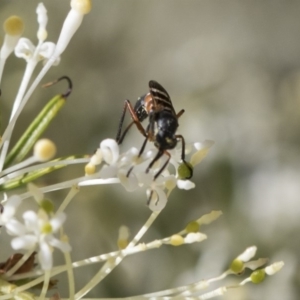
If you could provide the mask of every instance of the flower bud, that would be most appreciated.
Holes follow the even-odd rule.
[[[170,239],[170,244],[174,246],[179,246],[183,244],[184,244],[184,239],[181,235],[175,234],[176,235],[172,235]]]
[[[54,156],[56,153],[56,147],[54,143],[51,140],[47,139],[40,139],[42,140],[38,140],[34,146],[34,155],[38,161],[47,161],[54,157]]]
[[[22,19],[17,16],[12,16],[5,20],[3,27],[4,25],[4,30],[6,34],[13,36],[19,36],[23,33],[24,29],[24,25]]]
[[[244,265],[243,261],[242,261],[238,259],[234,259],[231,264],[230,266],[230,270],[235,273],[238,274],[242,273],[244,269]]]
[[[91,8],[91,1],[89,0],[71,0],[71,8],[81,13],[82,14],[86,14],[90,12]]]
[[[85,165],[85,174],[87,175],[91,175],[95,173],[96,167],[96,166],[90,163],[89,163]]]
[[[253,272],[252,273],[250,276],[251,281],[256,284],[261,283],[263,280],[264,282],[265,276],[265,270],[263,269],[259,269],[261,270],[257,270]]]
[[[193,173],[193,167],[190,163],[186,162],[185,164],[184,162],[180,164],[177,171],[178,171],[178,175],[179,179],[188,179],[192,177]]]

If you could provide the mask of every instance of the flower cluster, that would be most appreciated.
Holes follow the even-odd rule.
[[[179,171],[181,158],[180,153],[180,145],[177,146],[178,148],[171,150],[171,155],[170,165],[174,166],[175,174],[171,174],[169,169],[165,169],[159,177],[154,181],[154,177],[164,163],[165,157],[160,158],[150,170],[147,174],[145,171],[149,163],[156,155],[157,149],[150,149],[139,156],[139,150],[135,147],[120,155],[120,150],[116,141],[112,139],[107,139],[101,142],[100,147],[91,158],[89,163],[86,166],[86,174],[92,175],[93,179],[84,181],[78,185],[99,184],[104,179],[106,183],[114,183],[119,181],[127,191],[131,192],[139,188],[145,188],[148,196],[148,201],[150,209],[154,211],[160,211],[165,207],[168,197],[177,184],[177,188],[188,190],[196,186],[191,180],[182,180]],[[187,154],[194,150],[194,152],[191,156],[191,165],[194,167],[201,162],[208,152],[210,147],[213,145],[213,141],[207,140],[202,143],[195,143],[192,145],[187,145]],[[95,175],[96,166],[103,162],[105,162],[100,171]],[[99,175],[99,179],[94,177]]]
[[[72,250],[69,244],[58,239],[54,235],[61,228],[67,216],[62,212],[58,213],[54,213],[53,206],[49,200],[45,199],[39,191],[34,185],[30,185],[31,192],[35,197],[39,205],[39,208],[37,212],[30,210],[25,211],[23,214],[23,223],[17,220],[15,214],[22,200],[19,196],[15,195],[9,198],[4,205],[3,212],[0,216],[0,225],[5,227],[8,233],[14,237],[11,242],[12,248],[16,250],[25,250],[29,251],[27,257],[29,257],[34,251],[38,251],[38,256],[41,267],[45,270],[51,269],[52,265],[52,248],[55,247],[65,252]],[[11,270],[10,274],[14,274]]]

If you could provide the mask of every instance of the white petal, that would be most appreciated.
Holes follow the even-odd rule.
[[[51,42],[46,42],[42,44],[39,50],[39,54],[41,57],[41,59],[49,59],[52,55],[54,52],[55,48],[55,44]]]
[[[59,64],[61,60],[60,56],[59,56],[57,57],[56,57],[53,63],[53,67],[54,66],[60,65]],[[46,60],[43,60],[43,65],[45,65],[47,63],[48,59],[44,59]]]
[[[244,267],[247,268],[252,269],[250,270],[255,270],[261,267],[267,263],[268,261],[268,259],[266,258],[260,258],[260,259],[253,261],[249,261],[244,263]]]
[[[197,150],[192,156],[190,162],[191,163],[193,167],[198,164],[204,159],[208,152],[210,148],[214,145],[214,141],[210,140],[205,140],[204,142],[200,143],[195,143],[194,145]]]
[[[65,222],[66,218],[66,214],[62,212],[61,213],[57,213],[50,221],[50,223],[52,227],[53,232],[55,232],[59,229],[60,229],[63,223]]]
[[[198,232],[196,233],[191,233],[187,234],[187,235],[184,239],[185,243],[189,243],[200,242],[208,238],[207,237],[205,234]]]
[[[20,236],[25,234],[26,232],[26,227],[21,223],[15,219],[11,219],[10,221],[5,224],[5,226],[7,230],[8,234],[13,235],[18,235]]]
[[[253,247],[248,247],[244,252],[237,257],[237,259],[242,260],[240,261],[246,262],[250,260],[251,258],[255,256],[257,249],[257,247],[255,246],[251,246]]]
[[[4,213],[0,214],[0,220],[1,224],[5,224],[7,222],[14,216],[16,209],[15,211],[15,207],[7,205],[5,205],[4,208],[3,212]]]
[[[136,163],[137,159],[137,158],[139,151],[137,148],[131,148],[125,153],[120,155],[118,162],[118,166],[121,168],[128,167],[128,168],[132,166],[132,165]],[[142,161],[141,157],[140,160]]]
[[[9,206],[10,207],[14,207],[16,209],[20,204],[22,200],[19,196],[15,195],[14,195],[9,198],[4,206],[5,207]]]
[[[124,170],[120,170],[118,173],[118,177],[121,183],[125,188],[127,191],[131,192],[135,190],[139,187],[139,184],[137,179],[134,173],[132,171],[131,173],[128,178],[127,176],[127,172],[129,171]]]
[[[68,243],[64,242],[61,241],[55,238],[51,238],[48,242],[50,245],[61,250],[63,252],[70,252],[72,248],[71,247]]]
[[[153,211],[160,211],[165,207],[167,203],[167,199],[166,195],[162,189],[158,188],[154,189],[156,190],[152,190],[153,191],[152,194],[149,204],[149,208]],[[147,196],[149,200],[149,198],[151,194],[151,190],[147,189]]]
[[[283,266],[284,266],[284,262],[282,261],[274,263],[269,266],[265,268],[265,272],[269,275],[273,275],[279,271],[280,271]]]
[[[217,219],[223,214],[222,211],[211,211],[211,212],[200,217],[197,221],[199,225],[205,224],[209,224]]]
[[[30,250],[35,248],[37,241],[37,237],[33,235],[23,235],[23,236],[12,239],[11,244],[12,248],[16,250],[23,249]]]
[[[41,265],[42,269],[47,270],[51,269],[52,267],[53,262],[52,255],[51,247],[45,242],[40,242],[40,250],[38,254],[38,258]]]
[[[205,141],[201,142],[194,143],[194,147],[199,151],[199,150],[207,148],[210,148],[216,143],[212,140],[203,140]]]
[[[34,55],[35,47],[29,39],[25,38],[20,38],[16,47],[15,48],[15,55],[20,58],[25,58],[23,59],[27,60],[32,57],[33,53]]]
[[[79,27],[81,23],[83,18],[83,14],[75,10],[75,9],[71,9],[68,14],[64,22],[60,35],[58,39],[57,44],[54,55],[57,56],[61,55],[62,53],[66,48],[70,41],[72,37]]]
[[[100,171],[100,177],[104,179],[113,178],[117,176],[117,167],[112,165],[113,166],[104,165]]]
[[[0,214],[0,220],[2,220],[2,224],[3,224],[9,221],[15,214],[17,208],[21,202],[22,201],[21,198],[15,195],[11,196],[13,197],[10,197],[3,207],[3,212],[4,213]]]
[[[189,190],[195,187],[195,185],[192,181],[188,180],[177,180],[177,187],[181,189],[188,190]]]
[[[116,141],[112,139],[106,139],[101,142],[100,147],[101,150],[103,155],[103,158],[107,164],[113,164],[117,162],[119,155],[119,147]]]
[[[34,232],[38,230],[39,228],[38,215],[33,211],[27,211],[23,214],[23,218],[26,226],[28,230],[34,231]]]
[[[153,175],[149,172],[150,173],[145,173],[145,171],[137,173],[136,172],[136,176],[139,182],[139,184],[149,186],[152,184],[153,180]]]
[[[38,22],[41,27],[46,28],[47,22],[48,22],[47,11],[44,5],[42,4],[44,3],[39,3],[37,7],[36,12],[38,16],[37,17]]]
[[[102,161],[102,154],[101,149],[98,148],[94,154],[92,156],[90,160],[90,164],[91,163],[94,165],[99,165]]]

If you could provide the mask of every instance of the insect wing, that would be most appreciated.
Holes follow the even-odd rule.
[[[149,83],[150,93],[151,93],[154,104],[154,108],[157,110],[162,110],[164,109],[169,111],[173,114],[175,115],[176,114],[172,104],[171,99],[168,93],[167,92],[158,82],[151,80]]]

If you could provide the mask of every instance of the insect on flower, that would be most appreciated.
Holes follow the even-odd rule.
[[[134,107],[129,100],[125,100],[124,108],[119,125],[116,139],[119,145],[121,144],[125,136],[134,123],[145,138],[145,140],[139,152],[138,157],[142,155],[148,141],[154,142],[154,144],[158,150],[157,154],[150,163],[146,170],[146,174],[158,159],[162,157],[164,154],[168,156],[167,160],[155,175],[154,180],[161,174],[168,164],[171,157],[171,155],[167,150],[175,148],[179,139],[182,144],[181,157],[182,161],[190,171],[188,176],[185,179],[191,178],[193,173],[192,167],[185,161],[185,141],[183,136],[176,133],[178,126],[178,118],[184,113],[183,109],[176,113],[172,104],[169,94],[158,82],[151,80],[149,83],[150,92],[140,97],[139,97]],[[124,120],[127,109],[128,109],[132,119],[131,123],[126,128],[122,134],[121,133]],[[149,119],[149,123],[145,129],[141,123],[148,117]],[[127,173],[127,177],[128,177],[133,168],[132,166]]]

